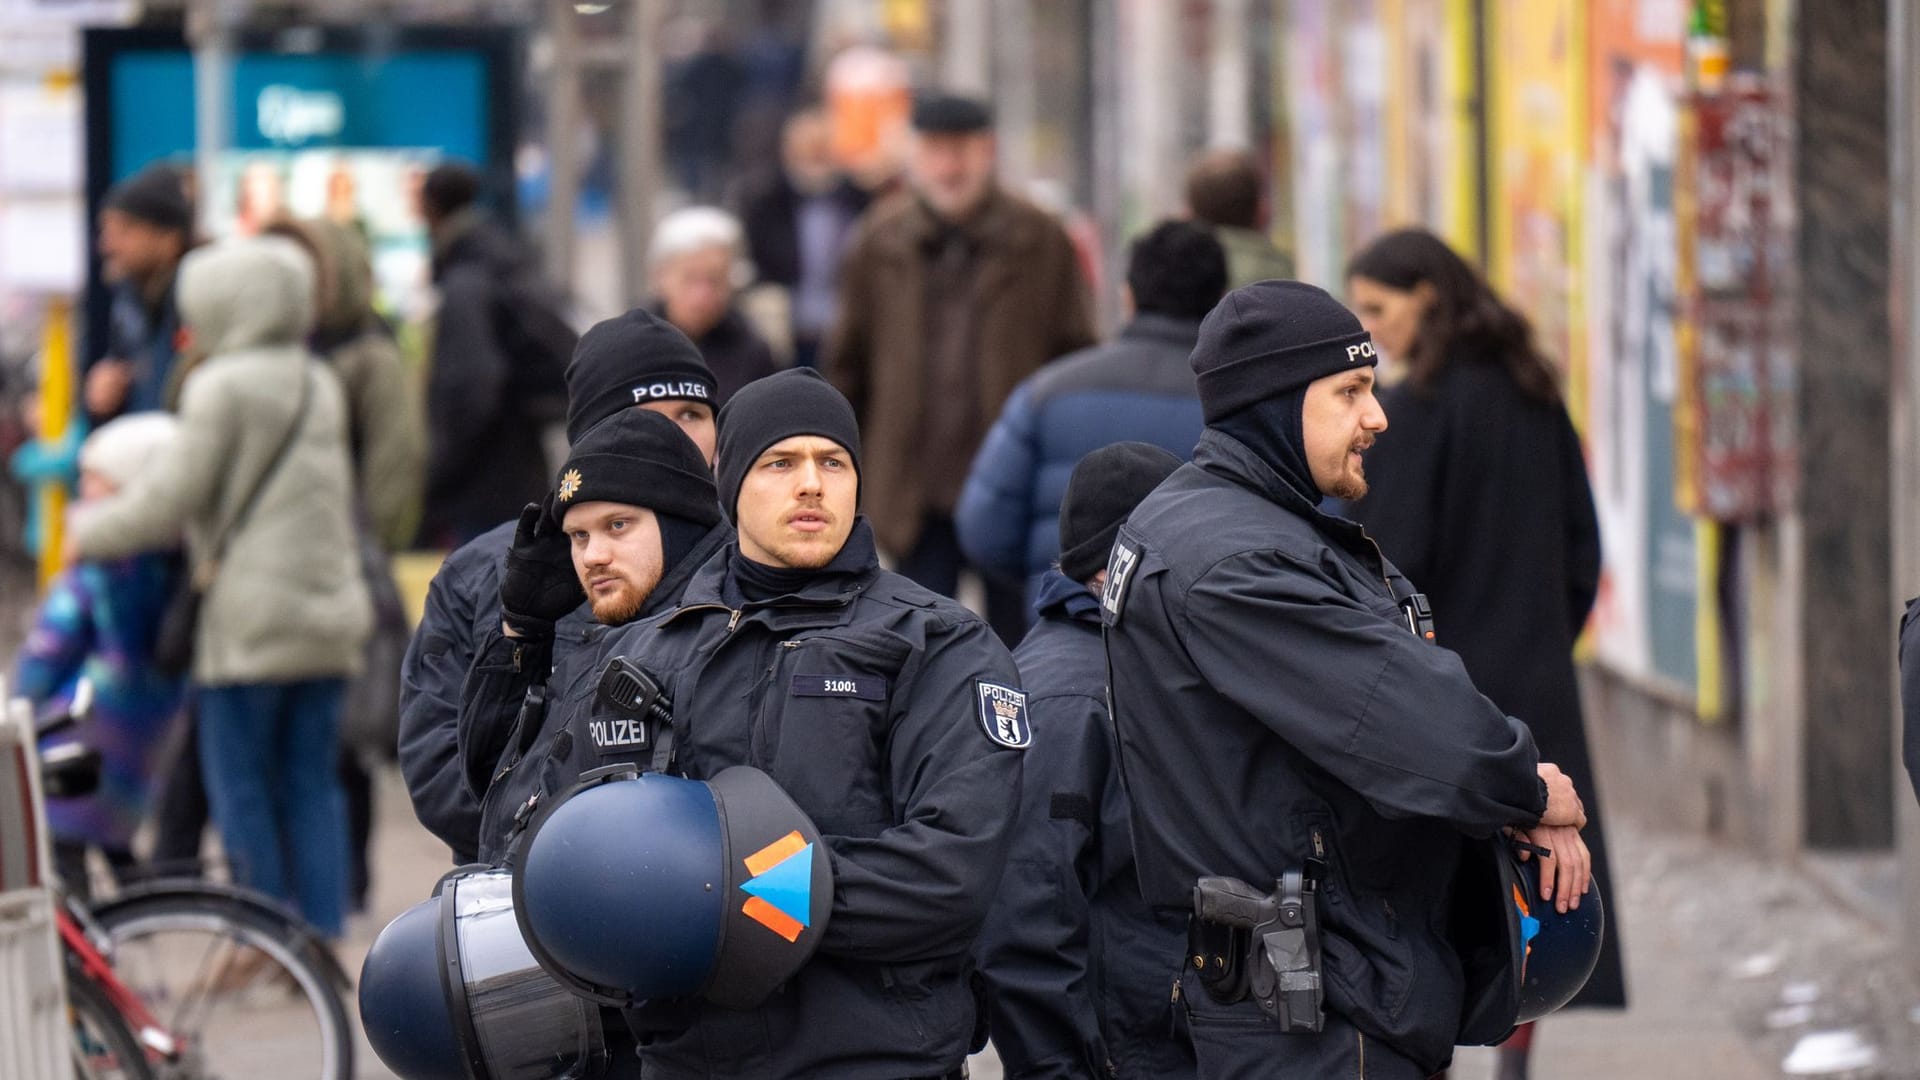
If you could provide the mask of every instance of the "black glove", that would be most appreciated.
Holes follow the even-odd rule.
[[[517,636],[537,640],[551,640],[556,622],[582,604],[586,598],[572,563],[569,539],[539,504],[529,503],[523,508],[506,561],[500,589],[500,604],[504,622]]]

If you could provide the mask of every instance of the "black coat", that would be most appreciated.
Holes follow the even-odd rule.
[[[441,294],[426,392],[429,458],[421,534],[428,544],[462,544],[504,520],[516,519],[524,503],[541,498],[551,479],[542,439],[541,422],[511,390],[519,360],[512,355],[497,323],[499,283],[528,272],[528,258],[507,233],[485,220],[467,219],[449,223],[447,237],[436,245],[432,274]]]
[[[1086,587],[1055,570],[1048,571],[1037,607],[1040,619],[1014,652],[1036,732],[1024,765],[1019,823],[1006,872],[975,951],[985,980],[992,1040],[1008,1075],[1031,1080],[1172,1080],[1196,1075],[1193,1051],[1173,1013],[1169,993],[1183,962],[1186,938],[1183,917],[1152,911],[1142,898],[1135,873],[1125,794],[1114,766],[1111,729],[1105,704],[1106,668],[1097,600]]]
[[[797,221],[798,211],[802,198],[782,172],[744,201],[742,217],[747,247],[758,280],[792,288],[799,283],[801,267]],[[870,196],[844,178],[827,195],[842,212],[848,230],[869,205]]]
[[[722,320],[694,342],[715,378],[715,409],[722,407],[731,396],[748,383],[774,373],[778,369],[769,345],[736,308],[730,308]]]
[[[554,641],[542,644],[507,638],[500,627],[496,586],[490,626],[486,626],[461,690],[457,727],[458,751],[468,794],[479,796],[478,857],[495,865],[505,858],[517,827],[530,820],[529,800],[558,794],[541,787],[542,777],[532,770],[518,768],[520,751],[553,734],[545,711],[521,712],[528,689],[536,683],[546,684],[549,699],[593,679],[606,655],[604,641],[617,628],[595,622],[586,603],[556,624]],[[676,607],[697,570],[734,537],[733,527],[724,523],[711,528],[695,547],[666,570],[635,617],[634,622]],[[535,726],[521,730],[523,720]]]
[[[1580,442],[1563,405],[1528,399],[1500,365],[1463,359],[1447,367],[1429,389],[1403,384],[1381,394],[1390,426],[1365,458],[1370,494],[1348,509],[1433,605],[1438,643],[1458,653],[1477,687],[1505,712],[1528,723],[1543,761],[1556,764],[1571,777],[1586,806],[1590,824],[1581,835],[1591,850],[1608,920],[1608,934],[1597,969],[1575,1004],[1618,1007],[1625,1004],[1617,906],[1613,900],[1599,794],[1584,729],[1572,649],[1594,603],[1600,573],[1600,540]]]
[[[833,910],[818,951],[782,989],[752,1011],[695,1006],[689,1030],[657,1037],[643,1052],[645,1075],[662,1080],[806,1077],[869,1080],[945,1075],[959,1070],[976,1037],[970,949],[1000,880],[1014,827],[1027,729],[1019,716],[1006,743],[989,734],[993,703],[1021,701],[1013,659],[984,622],[952,601],[879,567],[869,526],[861,519],[837,559],[792,596],[743,604],[729,586],[730,543],[696,572],[679,608],[609,634],[604,654],[628,656],[657,677],[673,704],[676,772],[700,780],[741,763],[766,771],[819,828],[834,870]],[[533,746],[550,789],[572,781],[583,768],[624,761],[650,765],[651,753],[616,744],[598,745],[590,723],[595,679],[582,679],[555,702],[571,738]]]
[[[1470,837],[1492,837],[1504,826],[1534,824],[1547,807],[1531,733],[1476,691],[1458,657],[1409,633],[1398,602],[1413,590],[1355,524],[1321,514],[1251,450],[1215,429],[1206,430],[1193,457],[1141,503],[1118,533],[1103,602],[1115,722],[1143,895],[1156,909],[1186,911],[1197,878],[1220,874],[1265,884],[1317,857],[1327,864],[1319,896],[1326,1007],[1431,1074],[1447,1064],[1460,1029],[1468,982],[1446,927]],[[1318,1053],[1312,1036],[1295,1036],[1303,1061]]]
[[[505,557],[515,535],[516,521],[509,520],[449,554],[429,586],[422,617],[407,648],[401,667],[399,761],[417,819],[451,849],[455,864],[476,862],[481,849],[481,797],[489,778],[470,779],[470,772],[484,772],[497,762],[529,680],[495,684],[488,718],[477,707],[463,729],[463,701],[487,697],[483,681],[467,689],[469,673],[483,653],[483,644],[500,637],[499,589]],[[563,664],[598,641],[602,632],[585,603],[556,623],[554,644],[538,663]],[[730,536],[731,529],[717,529],[657,584],[643,615],[675,605],[693,569]],[[482,670],[482,676],[499,675],[498,666]]]

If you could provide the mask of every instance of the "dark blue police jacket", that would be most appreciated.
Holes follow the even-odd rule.
[[[1025,761],[1020,821],[1005,874],[976,951],[987,986],[991,1037],[1009,1076],[1028,1078],[1178,1078],[1196,1073],[1192,1048],[1173,1010],[1170,993],[1184,957],[1184,917],[1155,913],[1143,902],[1136,879],[1124,792],[1113,762],[1112,737],[1105,704],[1106,660],[1100,636],[1099,603],[1091,592],[1056,569],[1047,571],[1037,606],[1039,621],[1014,652],[1035,728],[1035,742]]]
[[[742,603],[729,583],[730,543],[696,572],[678,609],[616,630],[603,643],[606,656],[628,656],[656,677],[673,702],[676,772],[700,780],[741,763],[766,771],[817,824],[832,861],[835,888],[830,921],[819,950],[799,974],[756,1009],[740,1012],[696,1005],[687,1031],[659,1036],[643,1052],[646,1075],[657,1080],[733,1077],[893,1080],[955,1073],[976,1043],[971,947],[1000,880],[1017,810],[1022,760],[1031,736],[1013,659],[984,622],[958,604],[879,567],[869,526],[862,517],[837,559],[797,592],[768,601]],[[557,702],[570,734],[568,752],[542,764],[552,785],[597,765],[652,758],[631,746],[595,743],[592,679],[585,679]]]
[[[605,628],[596,623],[586,603],[557,622],[552,646],[535,649],[502,637],[498,589],[518,522],[508,521],[451,552],[430,584],[423,614],[402,662],[399,761],[418,820],[451,848],[455,864],[495,858],[505,834],[496,826],[487,844],[482,842],[481,801],[498,766],[528,684],[579,653],[595,660]],[[641,613],[643,617],[675,606],[694,571],[733,534],[730,527],[717,526],[658,582]],[[478,660],[475,683],[467,685]]]
[[[1259,885],[1319,857],[1328,866],[1319,897],[1327,1007],[1431,1073],[1450,1061],[1466,990],[1461,960],[1448,934],[1451,901],[1466,839],[1537,822],[1547,800],[1531,733],[1476,691],[1457,655],[1410,634],[1397,603],[1412,590],[1356,524],[1322,514],[1244,444],[1209,428],[1194,455],[1135,510],[1116,538],[1103,599],[1117,735],[1143,894],[1159,910],[1186,911],[1197,877],[1226,874]]]

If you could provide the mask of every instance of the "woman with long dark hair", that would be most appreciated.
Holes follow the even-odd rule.
[[[1459,654],[1478,688],[1504,711],[1530,724],[1543,761],[1554,761],[1573,779],[1585,800],[1590,825],[1583,831],[1610,925],[1599,965],[1575,1005],[1625,1007],[1625,990],[1619,950],[1619,909],[1612,899],[1599,799],[1585,735],[1572,651],[1594,602],[1600,570],[1599,536],[1582,450],[1560,394],[1555,370],[1536,345],[1527,319],[1499,298],[1475,269],[1430,232],[1407,228],[1381,236],[1353,259],[1348,268],[1349,303],[1402,378],[1380,395],[1392,426],[1367,456],[1369,494],[1349,508],[1390,558],[1433,602],[1438,642]],[[1501,1048],[1500,1080],[1524,1078],[1532,1031],[1524,1029]]]

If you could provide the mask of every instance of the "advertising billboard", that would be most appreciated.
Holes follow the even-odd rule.
[[[210,175],[195,178],[204,227],[213,237],[253,233],[279,213],[351,224],[364,232],[374,257],[377,302],[389,315],[412,316],[425,295],[430,251],[413,199],[423,175],[443,158],[468,161],[487,174],[489,202],[504,218],[513,217],[512,166],[519,48],[514,31],[497,28],[409,28],[370,30],[302,28],[297,30],[238,34],[231,56],[227,140]],[[157,160],[192,165],[196,143],[195,56],[179,33],[169,31],[94,29],[84,35],[87,210],[92,221],[109,186]],[[89,264],[87,356],[98,355],[105,338],[106,302],[96,255]]]

